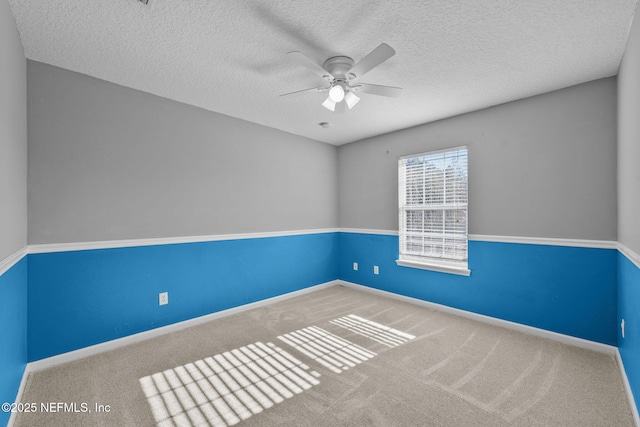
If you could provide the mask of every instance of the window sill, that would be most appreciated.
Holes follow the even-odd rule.
[[[431,263],[398,259],[395,263],[399,266],[422,269],[427,270],[447,273],[465,276],[470,276],[471,272],[468,268],[445,264]]]

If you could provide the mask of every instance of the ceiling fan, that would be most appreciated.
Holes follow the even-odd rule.
[[[327,81],[328,85],[305,89],[280,95],[281,97],[316,92],[328,92],[328,96],[322,104],[325,108],[335,112],[343,112],[345,103],[349,109],[354,107],[360,99],[355,93],[365,93],[382,96],[396,97],[401,94],[403,88],[362,83],[354,81],[387,60],[395,54],[395,50],[385,43],[382,43],[357,63],[352,58],[344,56],[337,56],[327,59],[321,67],[299,51],[294,51],[287,54],[290,58],[312,71]]]

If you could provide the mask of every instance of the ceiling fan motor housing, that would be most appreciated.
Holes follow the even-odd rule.
[[[354,60],[352,58],[344,56],[336,56],[328,59],[324,62],[323,67],[326,70],[337,80],[347,80],[349,79],[346,73],[352,68],[354,64]],[[349,78],[354,78],[354,76]]]

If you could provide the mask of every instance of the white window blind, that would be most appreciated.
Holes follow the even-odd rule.
[[[466,269],[468,256],[468,158],[466,146],[452,149],[403,157],[399,159],[399,221],[400,261],[441,264]]]

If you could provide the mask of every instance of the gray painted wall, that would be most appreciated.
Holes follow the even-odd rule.
[[[618,240],[637,253],[640,253],[640,226],[638,222],[640,218],[640,21],[637,15],[632,26],[618,76],[618,224]]]
[[[606,240],[616,240],[616,78],[607,78],[440,121],[345,145],[339,147],[339,227],[396,230],[398,226],[397,200],[397,158],[404,155],[463,145],[469,146],[469,205],[470,215],[469,232],[473,234]]]
[[[259,232],[337,227],[337,148],[330,145],[193,107],[41,63],[28,61],[29,155],[29,244]]]
[[[8,1],[0,1],[0,261],[26,245],[27,239],[27,105],[26,60],[15,22]]]

